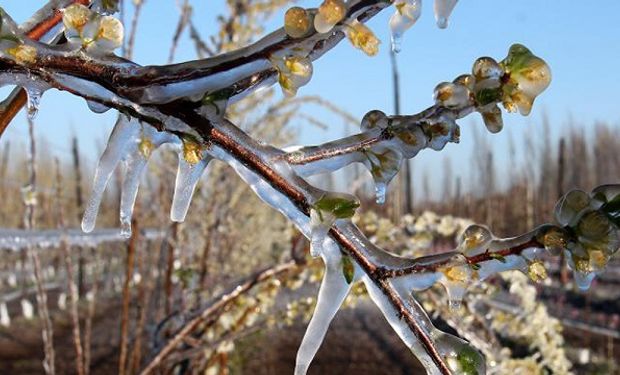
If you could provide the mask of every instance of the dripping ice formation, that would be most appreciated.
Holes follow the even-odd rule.
[[[152,152],[164,144],[169,144],[176,148],[179,156],[179,162],[172,207],[170,215],[173,221],[183,221],[188,210],[195,188],[211,157],[205,151],[201,160],[194,164],[185,160],[181,140],[177,136],[167,132],[160,132],[150,125],[144,124],[135,119],[120,114],[96,169],[91,194],[86,206],[82,222],[82,230],[89,233],[94,229],[99,208],[107,185],[115,169],[123,162],[125,166],[125,171],[121,189],[120,218],[122,237],[129,237],[131,233],[131,221],[141,178]]]
[[[434,10],[436,22],[438,27],[444,29],[448,27],[448,21],[451,14],[458,1],[459,0],[435,0],[434,6]]]
[[[296,356],[295,375],[305,375],[309,367],[311,362],[321,345],[331,322],[348,294],[350,290],[352,283],[347,282],[342,270],[342,255],[338,246],[329,238],[322,237],[323,242],[316,251],[318,255],[322,257],[325,267],[323,278],[319,291],[316,304],[315,309],[299,348]],[[354,268],[354,276],[353,281],[359,278],[361,271]]]

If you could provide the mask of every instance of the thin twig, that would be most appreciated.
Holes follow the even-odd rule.
[[[258,284],[277,275],[296,269],[297,265],[293,260],[289,262],[268,268],[258,272],[253,275],[245,281],[229,289],[220,296],[214,299],[213,303],[208,305],[200,314],[185,324],[181,330],[170,340],[166,344],[144,369],[140,374],[144,375],[152,373],[175,348],[202,323],[210,318],[210,316],[224,307],[230,302],[239,296],[243,294]]]
[[[67,281],[67,287],[70,298],[70,312],[72,323],[72,331],[76,356],[75,360],[76,364],[76,371],[78,375],[84,375],[84,361],[83,348],[81,340],[78,305],[78,289],[75,282],[73,266],[69,246],[67,241],[62,241],[61,248],[65,265]],[[60,230],[64,230],[65,226],[62,191],[62,178],[60,168],[60,164],[56,158],[56,165],[57,173],[56,180],[57,188],[58,220]]]
[[[130,286],[133,278],[134,268],[135,254],[138,243],[139,229],[136,220],[132,220],[132,234],[127,247],[126,270],[122,294],[121,332],[119,363],[119,375],[125,375],[127,368],[128,346],[129,336],[129,314],[131,293]]]

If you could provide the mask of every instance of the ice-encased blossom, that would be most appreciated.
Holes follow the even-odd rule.
[[[278,71],[278,81],[285,96],[294,96],[297,92],[299,88],[307,84],[312,79],[313,69],[312,62],[307,56],[294,55],[282,57],[272,56],[271,60]]]
[[[367,26],[360,22],[355,21],[348,25],[346,33],[348,38],[352,45],[361,50],[369,56],[375,56],[378,52],[380,42],[374,34]]]
[[[510,48],[508,56],[500,63],[509,79],[504,86],[504,105],[506,109],[512,112],[518,109],[521,114],[525,116],[531,112],[532,106],[536,97],[548,87],[551,81],[551,70],[544,60],[536,56],[527,48],[520,44],[515,44]]]
[[[345,17],[347,8],[345,2],[341,0],[325,0],[319,7],[317,13],[314,18],[314,26],[317,32],[322,33],[327,33],[339,22]]]
[[[83,5],[79,4],[73,4],[65,9],[63,15],[63,23],[65,27],[65,35],[69,43],[84,48],[90,52],[97,53],[110,53],[114,50],[122,45],[124,36],[124,29],[122,23],[116,18],[109,16],[101,16]]]
[[[304,36],[309,33],[312,28],[312,18],[310,14],[306,9],[299,7],[292,7],[287,10],[285,14],[284,27],[285,31],[290,37],[295,38],[300,38]]]

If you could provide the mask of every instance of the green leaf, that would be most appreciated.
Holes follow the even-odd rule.
[[[484,106],[488,104],[501,101],[502,96],[502,92],[501,88],[484,88],[479,90],[475,93],[476,101],[479,106]]]
[[[341,262],[342,264],[342,269],[343,275],[347,283],[347,284],[351,284],[354,278],[354,274],[355,270],[352,261],[349,256],[343,254]]]
[[[314,205],[318,212],[322,211],[332,213],[337,219],[352,218],[356,210],[360,205],[358,201],[351,199],[337,196],[325,195],[324,195]]]
[[[506,263],[506,259],[503,255],[495,253],[491,253],[490,256],[491,259],[497,260],[503,263]]]
[[[476,271],[480,269],[481,267],[481,265],[476,263],[472,263],[474,264],[470,264],[470,267],[474,270]]]

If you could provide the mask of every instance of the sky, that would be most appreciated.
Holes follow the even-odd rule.
[[[398,56],[401,80],[401,112],[408,114],[417,113],[432,104],[432,92],[436,84],[470,71],[472,64],[477,57],[488,56],[501,60],[512,43],[521,43],[546,60],[551,67],[553,75],[551,86],[536,101],[532,114],[528,117],[504,113],[505,130],[495,135],[484,133],[495,149],[498,172],[512,168],[508,163],[508,145],[511,138],[519,147],[525,138],[540,135],[542,116],[549,117],[553,137],[559,135],[567,125],[591,129],[597,121],[607,122],[620,130],[620,114],[618,97],[620,58],[620,0],[599,0],[592,2],[569,0],[461,0],[456,7],[446,30],[435,27],[431,1],[425,0],[421,20],[405,35],[402,52]],[[379,56],[368,57],[345,41],[314,64],[313,80],[300,90],[300,94],[321,96],[360,118],[369,110],[379,109],[389,114],[393,112],[391,75],[389,59],[389,40],[388,19],[393,11],[389,8],[367,23],[382,41]],[[46,138],[53,147],[53,152],[61,158],[69,157],[70,137],[76,133],[86,154],[83,166],[92,174],[99,154],[111,129],[115,115],[111,111],[102,115],[89,112],[84,101],[66,93],[50,92],[43,96],[37,121],[37,135]],[[164,64],[167,59],[171,38],[177,23],[179,11],[176,0],[146,0],[137,39],[134,61],[143,64]],[[452,164],[456,176],[460,175],[465,182],[474,182],[471,165],[474,149],[472,128],[485,128],[475,113],[459,122],[462,128],[461,144],[449,144],[441,154],[426,149],[415,160],[414,186],[420,187],[422,176],[430,176],[433,187],[439,185],[446,157]],[[343,136],[347,132],[341,120],[327,112],[312,110],[312,114],[331,126],[325,131],[308,125],[300,126],[299,143],[315,144]],[[194,21],[204,36],[214,32],[216,16],[225,11],[224,0],[192,1],[194,8]],[[0,148],[10,141],[14,152],[25,152],[27,129],[25,117],[22,112],[0,141]],[[2,8],[19,23],[25,21],[39,6],[40,0],[3,1]],[[195,58],[191,42],[185,34],[178,48],[177,62]],[[284,14],[279,14],[266,24],[267,32],[282,25]],[[317,7],[319,0],[298,1],[300,6]],[[5,96],[9,88],[0,88],[0,95]],[[527,160],[528,155],[519,153],[520,160]]]

